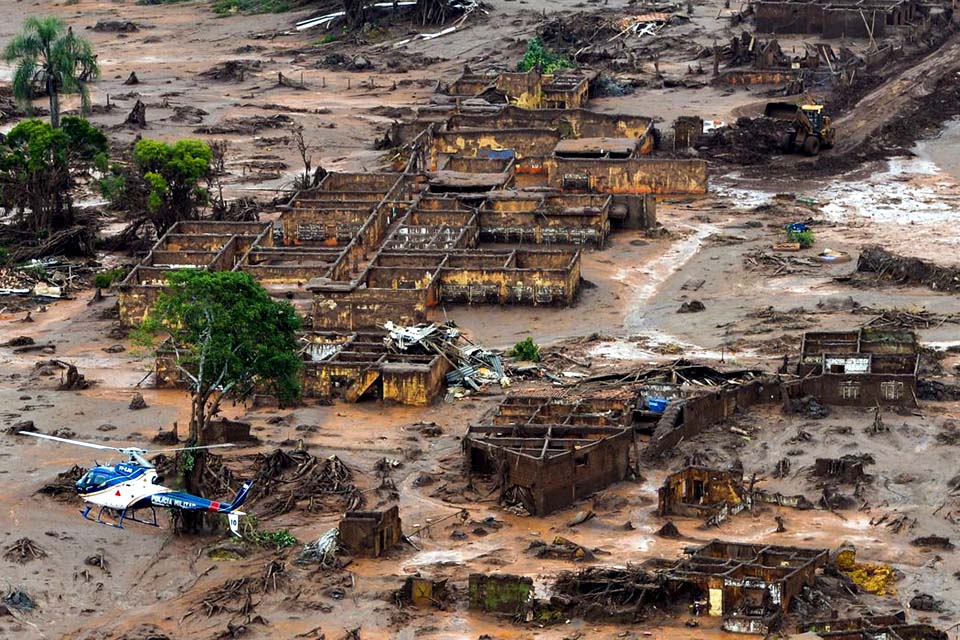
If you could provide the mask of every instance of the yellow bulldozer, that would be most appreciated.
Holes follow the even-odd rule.
[[[766,105],[764,115],[769,118],[791,122],[790,130],[784,133],[780,140],[780,147],[786,153],[801,151],[810,156],[817,155],[821,149],[828,149],[834,146],[836,131],[832,124],[831,118],[823,114],[823,105],[799,105],[781,102],[771,102]]]

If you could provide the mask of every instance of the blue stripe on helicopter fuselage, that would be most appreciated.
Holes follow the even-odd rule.
[[[150,501],[147,503],[153,506],[170,507],[178,508],[184,510],[200,510],[220,512],[221,511],[227,511],[230,507],[230,503],[222,503],[181,492],[172,491],[154,494],[139,502]]]

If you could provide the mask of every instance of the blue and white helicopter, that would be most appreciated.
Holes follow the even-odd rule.
[[[121,528],[125,520],[158,527],[156,507],[166,507],[189,511],[207,511],[226,514],[231,532],[239,537],[239,517],[246,514],[238,510],[247,498],[252,483],[244,483],[231,503],[222,503],[161,486],[156,468],[144,456],[153,453],[166,453],[185,450],[217,448],[233,446],[228,444],[166,449],[151,451],[132,447],[120,448],[73,440],[32,432],[18,431],[23,435],[95,449],[119,452],[130,457],[128,462],[105,466],[95,466],[85,473],[75,484],[77,492],[86,504],[82,514],[84,518],[98,523]],[[105,510],[119,513],[119,521],[115,524],[101,519]],[[136,512],[141,509],[151,509],[152,520],[139,519]],[[100,507],[95,520],[88,516],[94,507]]]

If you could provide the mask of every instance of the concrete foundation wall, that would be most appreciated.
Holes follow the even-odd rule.
[[[545,162],[548,169],[549,185],[565,191],[618,194],[696,195],[707,193],[707,161],[699,160],[655,159],[591,160],[554,158]]]
[[[695,436],[739,410],[743,410],[756,404],[782,403],[782,384],[773,381],[765,383],[757,381],[744,385],[740,385],[678,402],[676,407],[672,402],[657,427],[643,455],[655,458],[681,441]],[[677,416],[677,423],[672,420],[673,416]]]

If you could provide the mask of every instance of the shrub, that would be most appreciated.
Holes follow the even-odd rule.
[[[789,241],[799,243],[802,248],[807,248],[813,245],[815,241],[814,235],[811,229],[797,230],[792,230],[788,229],[787,235]]]
[[[523,340],[516,343],[512,349],[508,351],[507,355],[523,361],[540,362],[540,346],[535,343],[531,337],[528,337]]]
[[[114,268],[96,274],[94,278],[94,284],[97,289],[104,289],[110,287],[113,283],[122,279],[125,274],[125,270],[121,268]]]
[[[536,37],[528,42],[526,51],[523,58],[518,66],[519,70],[525,72],[530,70],[539,65],[543,74],[552,74],[559,70],[573,68],[574,65],[565,57],[558,54],[543,45],[539,37]]]

